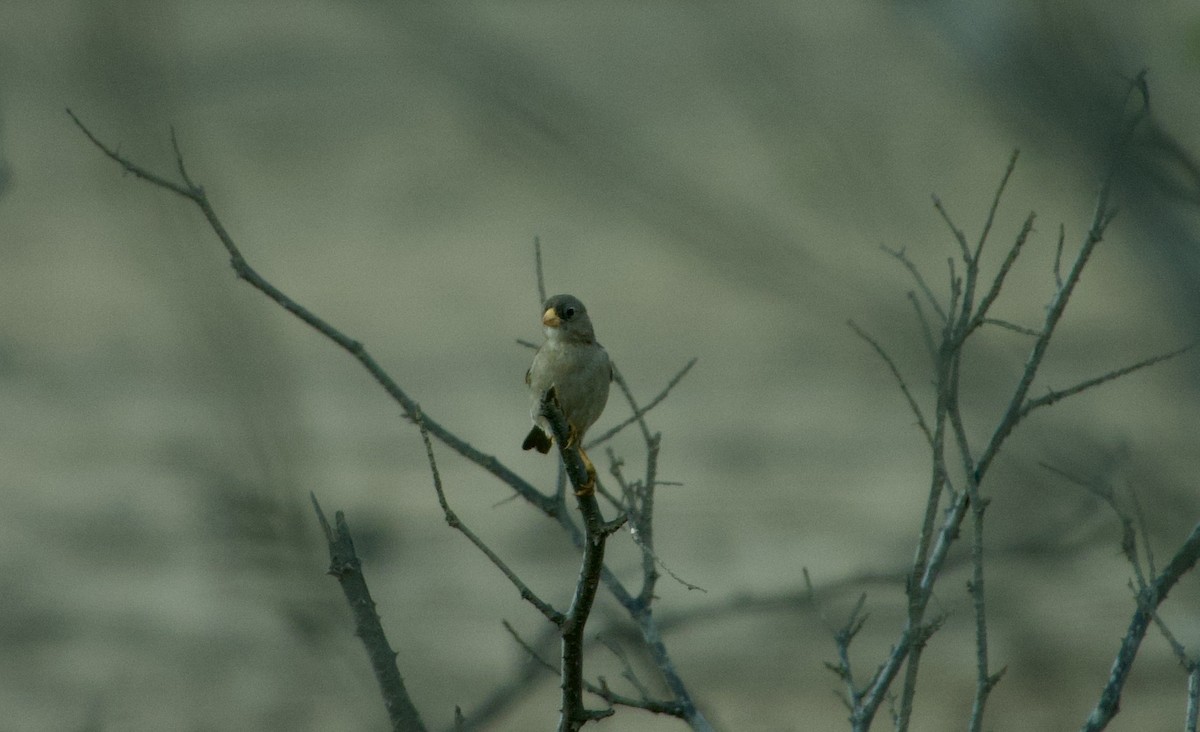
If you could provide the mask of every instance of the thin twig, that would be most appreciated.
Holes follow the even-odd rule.
[[[1156,562],[1150,538],[1150,533],[1144,512],[1135,486],[1130,486],[1128,490],[1129,496],[1133,509],[1133,518],[1137,525],[1138,533],[1142,540],[1142,552],[1146,562],[1146,572],[1152,576],[1157,574]]]
[[[1061,290],[1063,286],[1061,267],[1062,256],[1065,240],[1065,225],[1060,222],[1059,227],[1059,235],[1056,244],[1053,271],[1056,287]]]
[[[624,395],[633,413],[637,419],[646,449],[646,471],[644,480],[635,487],[622,481],[631,520],[629,532],[642,551],[643,585],[638,597],[642,604],[647,605],[651,602],[659,575],[657,569],[660,563],[654,551],[654,509],[657,484],[657,467],[661,441],[661,433],[652,433],[641,409],[622,373],[613,365],[613,380]],[[620,464],[613,460],[614,474],[619,475]]]
[[[836,628],[829,622],[819,601],[807,567],[802,569],[805,588],[810,604],[815,608],[822,621],[833,636],[838,656],[837,664],[826,662],[826,667],[835,673],[842,681],[845,686],[843,701],[848,710],[852,711],[860,704],[861,692],[855,685],[849,652],[850,645],[864,626],[868,616],[863,611],[867,597],[865,592],[861,593],[847,620],[840,628]]]
[[[612,368],[612,381],[616,383],[630,407],[632,412],[632,419],[638,423],[641,430],[644,442],[648,445],[653,441],[653,435],[644,417],[645,411],[640,408],[629,386],[622,373],[614,364]],[[694,363],[696,359],[694,357],[668,384],[662,395],[665,399],[665,394],[682,376]],[[596,444],[600,440],[595,440],[590,444]]]
[[[613,437],[628,426],[640,420],[665,399],[671,391],[687,374],[698,361],[698,357],[693,357],[669,380],[664,388],[645,406],[634,411],[632,415],[600,435],[592,439],[585,445],[585,449],[589,450]]]
[[[548,620],[561,628],[565,621],[564,615],[542,599],[484,542],[470,529],[465,525],[448,504],[423,416],[418,407],[413,417],[420,431],[433,479],[435,490],[447,524],[461,533],[473,544],[499,569],[518,591],[522,599],[530,603]]]
[[[1040,335],[1039,331],[1012,323],[1004,320],[993,318],[983,318],[980,325],[992,325],[1012,331],[1022,335],[1036,337]]]
[[[659,567],[673,579],[686,589],[708,593],[707,589],[682,578],[669,567],[645,540],[642,532],[639,527],[650,524],[641,513],[644,507],[638,496],[644,489],[641,484],[631,483],[625,479],[622,469],[623,462],[617,458],[612,449],[608,447],[607,452],[610,463],[610,472],[617,481],[625,498],[624,509],[628,518],[628,529],[631,537],[643,554],[643,589],[639,596],[639,601],[645,603],[649,602],[653,593],[653,583],[650,578],[658,579],[655,567]]]
[[[544,306],[547,299],[544,277],[542,255],[540,237],[535,235],[534,240],[535,267],[536,275],[536,284],[539,298],[538,307]]]
[[[650,693],[645,684],[641,682],[633,668],[627,655],[620,647],[616,641],[606,637],[599,637],[601,642],[618,660],[622,666],[622,677],[626,679],[640,694],[642,699],[650,699]]]
[[[1021,419],[1034,410],[1042,407],[1049,406],[1057,402],[1092,388],[1142,369],[1162,362],[1183,354],[1195,347],[1194,343],[1172,351],[1157,355],[1127,366],[1084,381],[1066,389],[1050,391],[1042,397],[1028,400],[1018,414]]]
[[[960,253],[964,261],[968,263],[974,261],[973,256],[968,246],[965,234],[954,223],[937,195],[933,195],[932,198],[935,208],[951,231],[960,247]]]
[[[918,404],[912,394],[894,361],[886,351],[877,341],[858,326],[854,321],[850,320],[846,323],[859,337],[868,343],[887,366],[897,383],[917,421],[918,426],[928,442],[931,446],[933,442],[933,435]]]
[[[943,323],[948,320],[948,316],[927,284],[916,265],[908,258],[904,250],[893,250],[881,245],[881,250],[890,255],[902,264],[910,273],[920,290]]]
[[[976,246],[973,259],[977,262],[980,257],[981,252],[990,232],[1001,200],[1009,180],[1013,173],[1020,154],[1020,150],[1014,150],[1010,157],[1005,171],[995,194],[978,242]]]
[[[1176,658],[1186,671],[1197,661],[1189,657],[1186,649],[1170,629],[1157,611],[1152,614],[1153,621],[1168,644]]]
[[[528,643],[522,638],[507,620],[503,620],[502,625],[514,640],[527,654],[532,662],[548,671],[551,675],[558,675],[558,670],[554,665],[544,658]]]
[[[910,290],[906,295],[913,307],[915,315],[921,328],[922,339],[925,344],[930,360],[931,365],[935,363],[937,359],[937,349],[930,324],[925,315],[924,310],[915,292]]]
[[[463,718],[462,724],[453,728],[457,730],[469,730],[490,729],[492,720],[497,719],[531,693],[543,673],[547,672],[557,678],[558,669],[552,665],[547,669],[535,661],[521,664],[502,684],[490,690],[486,697],[473,708],[471,713]],[[535,647],[543,646],[552,641],[557,641],[559,637],[558,627],[545,625],[543,632],[545,640],[530,646]]]

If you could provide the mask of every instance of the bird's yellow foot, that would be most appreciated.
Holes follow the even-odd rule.
[[[577,496],[582,497],[594,494],[596,486],[597,476],[596,469],[585,451],[581,447],[579,451],[588,476],[587,481],[575,492]]]

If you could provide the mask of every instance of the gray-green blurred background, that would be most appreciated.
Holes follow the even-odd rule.
[[[0,11],[0,730],[381,730],[387,721],[324,552],[306,494],[346,511],[409,690],[432,728],[443,728],[526,666],[502,619],[533,641],[547,625],[471,545],[442,521],[416,431],[354,361],[234,277],[219,244],[193,206],[127,176],[89,145],[62,110],[70,105],[100,137],[137,161],[171,176],[170,128],[242,250],[267,278],[365,344],[429,415],[540,485],[552,485],[554,461],[518,449],[529,422],[522,375],[531,355],[514,340],[540,338],[531,241],[540,235],[549,290],[577,293],[589,306],[600,337],[645,402],[693,355],[699,364],[650,420],[663,436],[659,492],[657,551],[671,569],[706,593],[663,579],[658,608],[664,619],[749,596],[798,591],[804,566],[821,587],[909,560],[929,478],[924,441],[885,367],[844,324],[851,317],[886,345],[928,406],[929,367],[905,295],[913,283],[878,247],[904,248],[942,295],[955,244],[930,204],[934,192],[974,239],[1012,148],[1023,150],[984,265],[994,267],[1030,209],[1039,214],[1036,232],[995,314],[1032,327],[1043,316],[1060,222],[1070,253],[1083,238],[1125,79],[1147,67],[1154,115],[1119,189],[1121,213],[1085,276],[1034,392],[1067,385],[1193,340],[1200,311],[1196,154],[1200,149],[1200,10],[1193,2],[502,3],[4,1]],[[1094,703],[1133,607],[1113,513],[1038,463],[1137,490],[1161,562],[1198,518],[1197,357],[1189,355],[1037,414],[1014,435],[988,479],[993,662],[1009,671],[992,698],[989,729],[1075,729]],[[809,606],[693,618],[666,634],[680,673],[720,730],[844,729],[830,634]],[[578,560],[560,531],[479,469],[437,446],[448,494],[458,512],[548,600],[567,602]],[[975,677],[964,569],[946,576],[933,610],[948,614],[925,659],[915,726],[924,730],[962,729]],[[1139,659],[1114,730],[1180,728],[1186,677],[1154,632]],[[1025,337],[992,329],[968,352],[968,427],[981,443],[1029,349]],[[828,619],[838,622],[864,589],[871,616],[854,660],[867,675],[902,623],[899,584],[854,584],[821,597]],[[557,680],[546,674],[490,726],[500,730],[550,729],[557,719]],[[1187,577],[1163,612],[1182,642],[1200,653],[1200,581]],[[682,724],[622,709],[607,730],[674,730]],[[610,566],[633,581],[638,563],[629,535],[616,535]],[[628,692],[613,654],[597,646],[587,668]],[[642,467],[641,441],[632,429],[612,443],[633,475]],[[602,596],[592,629],[621,628],[614,603]],[[629,413],[615,397],[597,431]]]

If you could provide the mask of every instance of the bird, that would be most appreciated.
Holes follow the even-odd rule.
[[[561,294],[549,298],[544,302],[541,320],[546,339],[537,351],[525,378],[532,398],[531,417],[535,423],[522,444],[523,450],[535,449],[542,454],[548,453],[553,442],[553,433],[548,420],[541,414],[543,397],[551,388],[568,425],[568,447],[578,447],[588,475],[588,481],[576,491],[578,496],[591,495],[595,490],[596,470],[582,447],[584,435],[600,416],[606,405],[613,376],[612,365],[607,352],[596,340],[591,320],[583,303],[573,295]]]

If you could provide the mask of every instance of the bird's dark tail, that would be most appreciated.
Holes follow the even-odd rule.
[[[540,453],[545,454],[549,452],[552,444],[552,439],[540,427],[535,425],[526,437],[522,445],[523,450],[537,449]]]

